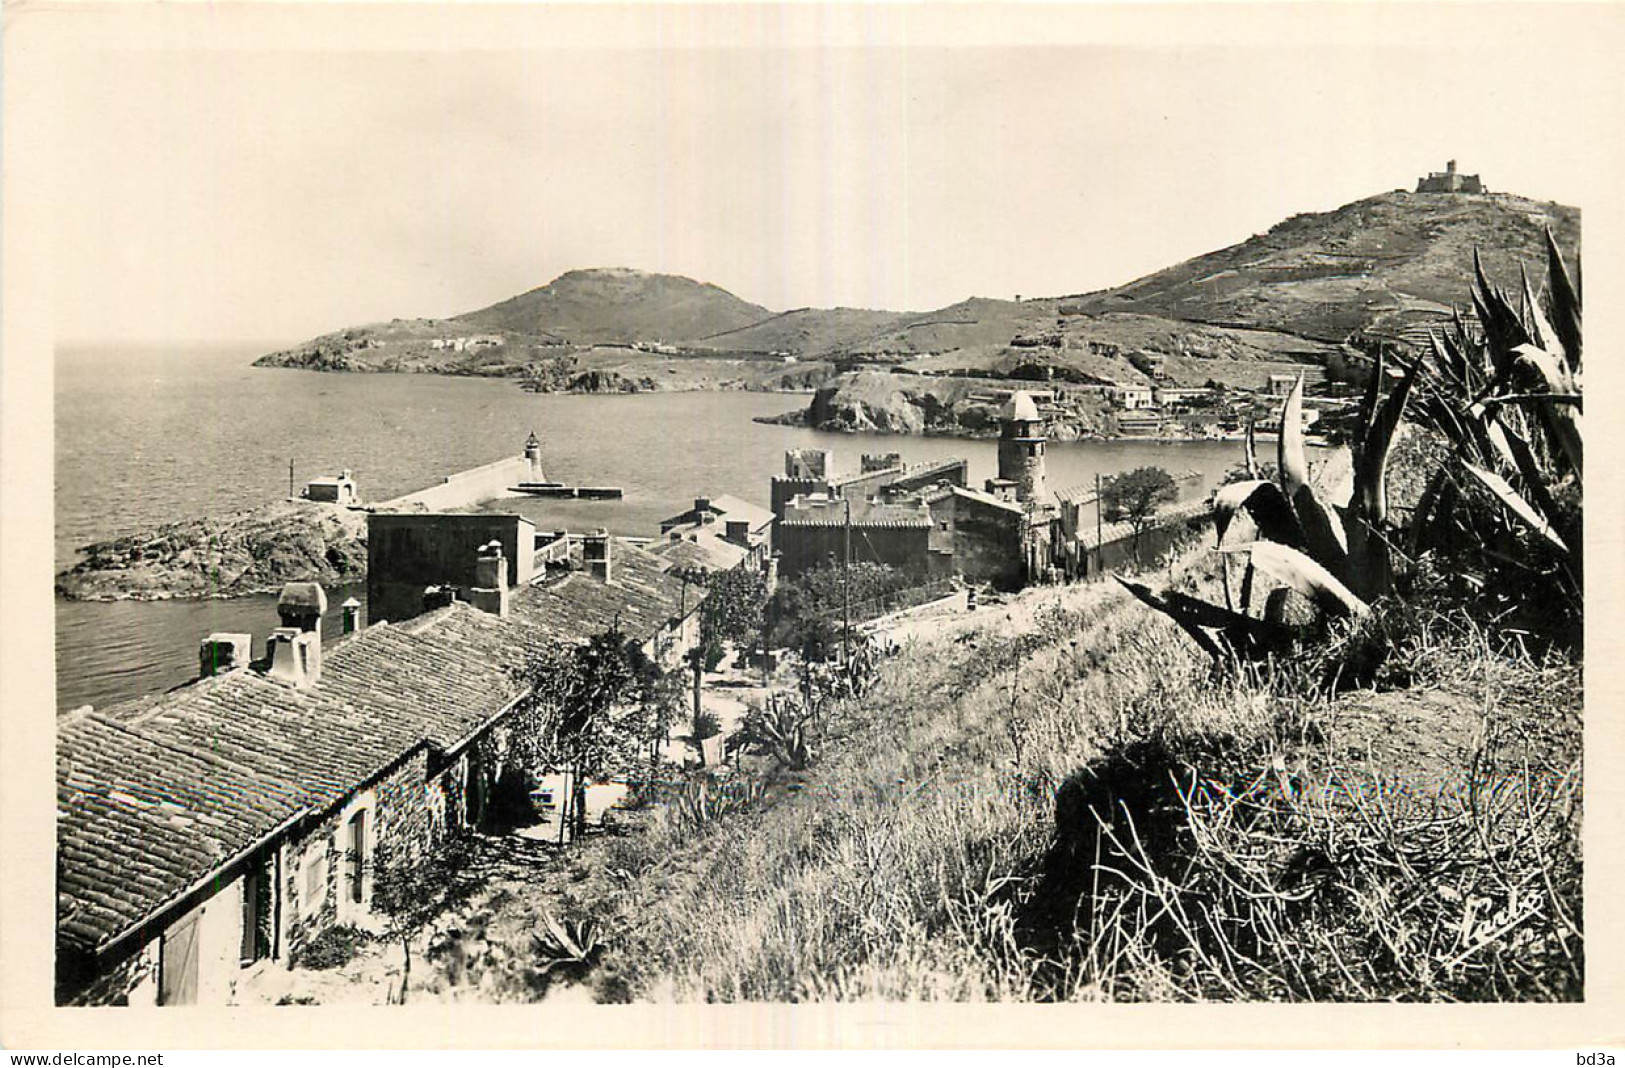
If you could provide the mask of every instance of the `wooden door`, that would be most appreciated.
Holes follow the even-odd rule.
[[[190,1005],[197,1004],[199,959],[198,920],[201,913],[194,911],[164,934],[160,947],[160,1005]]]

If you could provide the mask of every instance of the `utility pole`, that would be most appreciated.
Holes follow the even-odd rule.
[[[289,489],[288,496],[292,499],[295,495],[295,484],[294,461],[291,457],[289,463]]]
[[[851,553],[851,498],[845,498],[843,586],[843,664],[849,671],[851,662],[850,641],[850,575]]]
[[[1096,556],[1096,577],[1098,580],[1103,560],[1102,489],[1102,478],[1098,471],[1095,477],[1096,487],[1097,537],[1095,552]]]

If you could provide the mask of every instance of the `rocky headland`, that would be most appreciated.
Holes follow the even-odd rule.
[[[328,585],[353,583],[366,577],[366,512],[339,505],[299,500],[287,500],[223,516],[175,522],[82,547],[79,561],[56,576],[56,593],[73,600],[158,600],[178,598],[230,597],[275,592],[288,581],[316,581]]]

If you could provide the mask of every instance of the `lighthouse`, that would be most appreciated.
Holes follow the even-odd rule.
[[[546,481],[541,464],[540,441],[533,430],[529,435],[524,445],[524,457],[527,463],[528,473],[525,481],[533,483],[540,483]]]

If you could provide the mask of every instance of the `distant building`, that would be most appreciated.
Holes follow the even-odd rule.
[[[1272,373],[1267,375],[1265,386],[1266,395],[1284,397],[1289,396],[1299,380],[1299,376],[1288,374],[1276,374]]]
[[[1418,180],[1416,193],[1454,193],[1481,194],[1488,191],[1478,175],[1469,175],[1458,173],[1456,160],[1449,160],[1445,172],[1432,172],[1427,176]]]
[[[1155,393],[1151,387],[1125,386],[1108,387],[1107,394],[1120,408],[1130,411],[1155,407]]]
[[[307,499],[314,501],[352,505],[360,503],[359,490],[350,470],[346,469],[337,476],[323,476],[310,480],[302,494]]]
[[[730,495],[724,495],[713,498],[696,498],[691,509],[662,521],[660,529],[669,542],[685,541],[699,546],[711,563],[706,565],[708,570],[729,569],[747,561],[758,567],[763,567],[772,551],[772,530],[775,517],[772,511]]]

